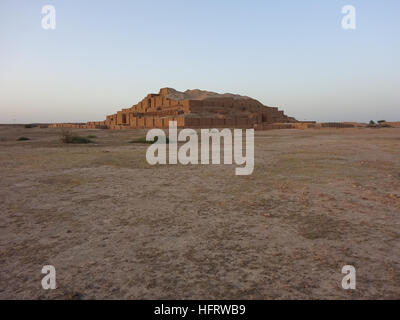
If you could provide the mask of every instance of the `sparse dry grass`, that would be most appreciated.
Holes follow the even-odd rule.
[[[145,131],[75,130],[79,136],[96,135],[94,143],[86,145],[67,145],[60,143],[58,129],[47,129],[0,126],[0,211],[0,262],[0,298],[131,298],[135,299],[208,298],[248,299],[259,298],[356,298],[400,298],[400,139],[400,129],[359,129],[283,130],[256,132],[255,145],[255,170],[252,176],[234,176],[235,165],[149,166],[145,158],[147,145],[128,143],[145,135]],[[56,265],[58,289],[52,292],[40,290],[41,267],[48,263]],[[345,264],[354,264],[357,269],[357,291],[350,292],[340,289],[341,267]],[[31,141],[22,144],[15,139],[28,133]]]

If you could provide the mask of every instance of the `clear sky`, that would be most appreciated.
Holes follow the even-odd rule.
[[[104,120],[106,115],[135,104],[148,93],[157,93],[160,87],[172,87],[180,91],[197,88],[221,93],[230,92],[250,96],[267,105],[280,107],[289,115],[301,120],[338,121],[400,120],[400,0],[290,0],[258,1],[220,0],[144,1],[4,0],[0,0],[0,123],[59,122],[80,122]],[[48,3],[56,8],[56,30],[44,30],[41,25],[42,16],[41,9]],[[342,7],[349,4],[356,8],[356,30],[342,30]]]

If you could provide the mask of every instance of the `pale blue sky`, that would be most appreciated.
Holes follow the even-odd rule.
[[[0,0],[0,123],[58,122],[104,120],[106,115],[135,104],[147,94],[168,86],[182,91],[196,88],[224,93],[229,92],[251,96],[265,104],[282,108],[287,114],[300,120],[337,121],[400,120],[400,0],[373,0],[341,1],[337,0],[211,1],[144,1]],[[343,30],[341,26],[341,8],[349,3],[357,9],[357,30]],[[44,30],[41,26],[41,7],[48,3],[56,8],[56,30]]]

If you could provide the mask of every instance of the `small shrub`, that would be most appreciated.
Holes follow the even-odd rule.
[[[79,144],[83,144],[92,143],[92,142],[89,138],[78,136],[73,136],[72,139],[71,143]]]
[[[19,141],[24,141],[31,140],[29,138],[25,137],[20,137],[16,140]]]
[[[80,137],[82,136],[75,135],[69,130],[65,130],[64,128],[61,132],[61,141],[64,143],[84,144],[85,144],[93,142],[88,138],[86,137]]]
[[[147,144],[151,144],[155,142],[151,141],[146,141],[146,138],[144,137],[140,137],[142,138],[139,138],[129,141],[129,143]]]
[[[62,129],[61,132],[61,141],[64,143],[72,143],[73,134],[72,133],[70,130]]]
[[[155,143],[158,139],[159,138],[155,137],[154,141],[148,141],[147,142],[146,137],[140,137],[142,138],[138,138],[129,142],[130,143],[147,144],[151,144]],[[169,144],[169,139],[170,138],[166,137],[166,142],[164,143]]]
[[[88,135],[87,138],[89,139],[93,139],[98,137],[95,135]]]
[[[33,124],[32,124],[27,124],[23,127],[28,128],[33,128],[37,126]]]

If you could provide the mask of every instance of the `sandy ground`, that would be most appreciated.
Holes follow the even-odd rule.
[[[146,145],[128,143],[131,139],[145,135],[142,131],[74,130],[81,135],[95,134],[95,143],[88,145],[66,145],[59,142],[59,129],[47,129],[0,126],[0,298],[87,299],[299,299],[400,299],[400,128],[376,129],[355,129],[283,130],[255,132],[255,170],[252,176],[235,176],[233,165],[149,166],[145,160]],[[54,264],[57,274],[57,289],[45,291],[41,288],[42,265]],[[357,271],[357,290],[341,289],[342,267],[347,264],[354,265]],[[30,141],[15,141],[20,136],[30,137]]]

